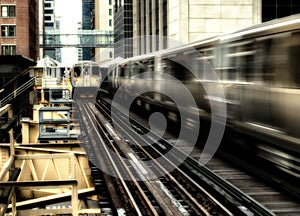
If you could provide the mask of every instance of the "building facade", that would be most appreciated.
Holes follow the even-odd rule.
[[[114,51],[115,57],[117,57],[128,58],[133,56],[133,40],[132,42],[133,34],[133,1],[131,0],[115,0],[114,7]]]
[[[142,37],[134,45],[134,55],[148,53],[165,48],[177,45],[181,43],[187,43],[215,35],[220,33],[232,31],[241,28],[250,26],[261,22],[261,0],[243,0],[239,1],[235,0],[212,0],[208,1],[200,0],[176,0],[172,1],[164,0],[134,0],[133,33],[133,37]],[[144,34],[148,37],[143,37]]]
[[[42,32],[42,39],[41,43],[42,47],[41,46],[40,53],[40,58],[41,60],[44,56],[48,56],[55,59],[56,57],[56,49],[54,48],[47,48],[43,47],[44,44],[51,44],[55,38],[48,34],[45,33],[48,31],[52,31],[56,30],[56,26],[55,7],[55,0],[40,0],[41,9],[40,12],[40,20],[41,18],[40,24],[40,32]]]
[[[274,19],[280,18],[291,15],[295,14],[300,13],[300,1],[298,0],[262,0],[262,22],[268,21]]]
[[[82,30],[93,30],[95,27],[95,0],[82,0],[82,26]],[[94,58],[95,53],[95,49],[93,48],[84,47],[83,49],[82,47],[82,56],[83,60],[90,60],[93,58]]]
[[[1,12],[0,22],[1,24],[1,36],[0,40],[1,50],[1,55],[22,55],[27,58],[37,61],[39,54],[39,4],[38,0],[0,0]]]
[[[113,0],[96,0],[95,3],[95,28],[96,30],[107,31],[111,32],[114,31],[114,9]],[[109,47],[107,48],[96,48],[95,51],[95,61],[103,63],[112,60],[114,57],[114,51],[113,47]]]
[[[175,46],[179,43],[187,43],[219,34],[232,31],[274,19],[298,13],[300,13],[300,0],[208,0],[176,0],[172,1],[164,0],[133,0],[133,37],[137,39],[134,40],[134,55],[144,54],[163,49],[168,47]]]
[[[169,36],[168,31],[168,22],[169,15],[168,8],[171,1],[165,0],[133,0],[133,35],[134,39],[133,44],[133,54],[136,55],[147,53],[167,48],[167,42],[166,38]],[[181,2],[177,0],[178,4]]]

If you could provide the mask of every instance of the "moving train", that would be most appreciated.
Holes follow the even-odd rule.
[[[184,84],[195,100],[200,113],[206,113],[208,117],[212,114],[212,104],[226,104],[226,113],[219,113],[226,116],[227,126],[236,131],[256,137],[264,141],[253,143],[252,148],[257,155],[271,162],[284,171],[300,178],[299,154],[300,150],[300,87],[300,15],[294,15],[289,17],[271,21],[226,34],[214,37],[158,52],[130,58],[122,61],[108,74],[109,90],[111,95],[118,93],[120,89],[127,94],[135,94],[135,103],[147,110],[163,107],[168,109],[167,117],[175,122],[179,119],[178,114],[174,110],[175,105],[172,96],[168,96],[163,92],[171,92],[181,98],[187,97],[184,91],[178,90],[179,85]],[[180,81],[169,84],[170,76]],[[222,89],[224,97],[216,92],[220,85]],[[154,89],[148,93],[138,94],[145,89]],[[212,75],[217,74],[217,78]]]
[[[101,82],[102,75],[100,70],[100,66],[97,62],[91,61],[81,61],[75,64],[74,64],[71,70],[71,82],[74,89],[74,92],[76,97],[85,98],[95,98],[97,94],[97,88],[98,90]]]

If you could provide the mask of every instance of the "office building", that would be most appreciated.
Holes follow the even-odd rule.
[[[95,0],[82,0],[82,30],[91,30],[95,29]],[[91,60],[95,55],[95,50],[94,48],[84,47],[82,49],[82,54],[83,60]]]
[[[280,18],[298,13],[300,13],[300,1],[298,0],[262,0],[262,22],[268,21],[274,19]]]
[[[113,0],[96,0],[95,3],[95,29],[98,30],[105,32],[113,32],[114,30],[114,13],[113,8],[114,10]],[[103,63],[112,60],[114,57],[114,51],[113,47],[109,47],[105,48],[95,48],[95,61]],[[99,42],[98,41],[97,42],[95,38],[95,43]]]
[[[230,0],[223,1],[217,0],[206,1],[192,0],[169,1],[165,0],[134,0],[133,33],[133,37],[141,37],[139,41],[134,44],[134,55],[148,53],[175,45],[178,43],[187,43],[221,33],[253,25],[261,22],[261,11],[258,9],[262,6],[260,0],[246,0],[242,1]],[[151,37],[159,34],[160,37]],[[144,34],[150,37],[142,37]]]
[[[133,37],[133,1],[131,0],[115,0],[114,11],[114,51],[115,57],[117,57],[128,58],[133,56],[133,43],[132,39]]]
[[[133,0],[133,37],[137,38],[134,42],[134,55],[147,53],[173,46],[177,44],[187,43],[219,34],[232,31],[274,19],[279,18],[297,13],[300,13],[300,0],[212,0],[208,1],[200,0],[182,0],[178,1],[158,0]]]
[[[1,36],[0,40],[1,50],[1,55],[21,55],[34,61],[36,61],[39,55],[39,34],[38,29],[39,13],[38,0],[0,0],[1,12],[0,22],[1,24]]]

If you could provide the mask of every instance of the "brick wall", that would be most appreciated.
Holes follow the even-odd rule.
[[[16,38],[4,38],[0,37],[0,44],[2,45],[7,44],[11,45],[16,44],[16,55],[22,55],[35,61],[37,60],[39,50],[38,35],[38,0],[0,0],[0,5],[7,4],[16,4],[16,18],[4,18],[0,17],[0,24],[16,24]]]

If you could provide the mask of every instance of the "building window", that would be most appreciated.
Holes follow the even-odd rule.
[[[14,45],[4,45],[1,47],[2,53],[2,55],[16,55],[16,46]]]
[[[112,5],[112,0],[109,0],[109,5]]]
[[[112,26],[112,19],[109,19],[109,26]]]
[[[13,5],[3,5],[5,6],[1,6],[1,17],[15,17],[16,15],[16,7]]]
[[[16,26],[14,25],[2,25],[1,28],[1,36],[4,37],[15,37],[16,35]]]
[[[112,9],[109,9],[109,14],[111,17],[112,13]]]
[[[44,6],[46,8],[51,8],[51,3],[45,3]]]
[[[44,13],[47,14],[53,14],[54,12],[55,11],[51,9],[48,9],[44,10]]]
[[[109,58],[113,58],[113,54],[111,50],[109,53]]]
[[[45,21],[51,21],[52,19],[52,17],[50,16],[44,16]]]

